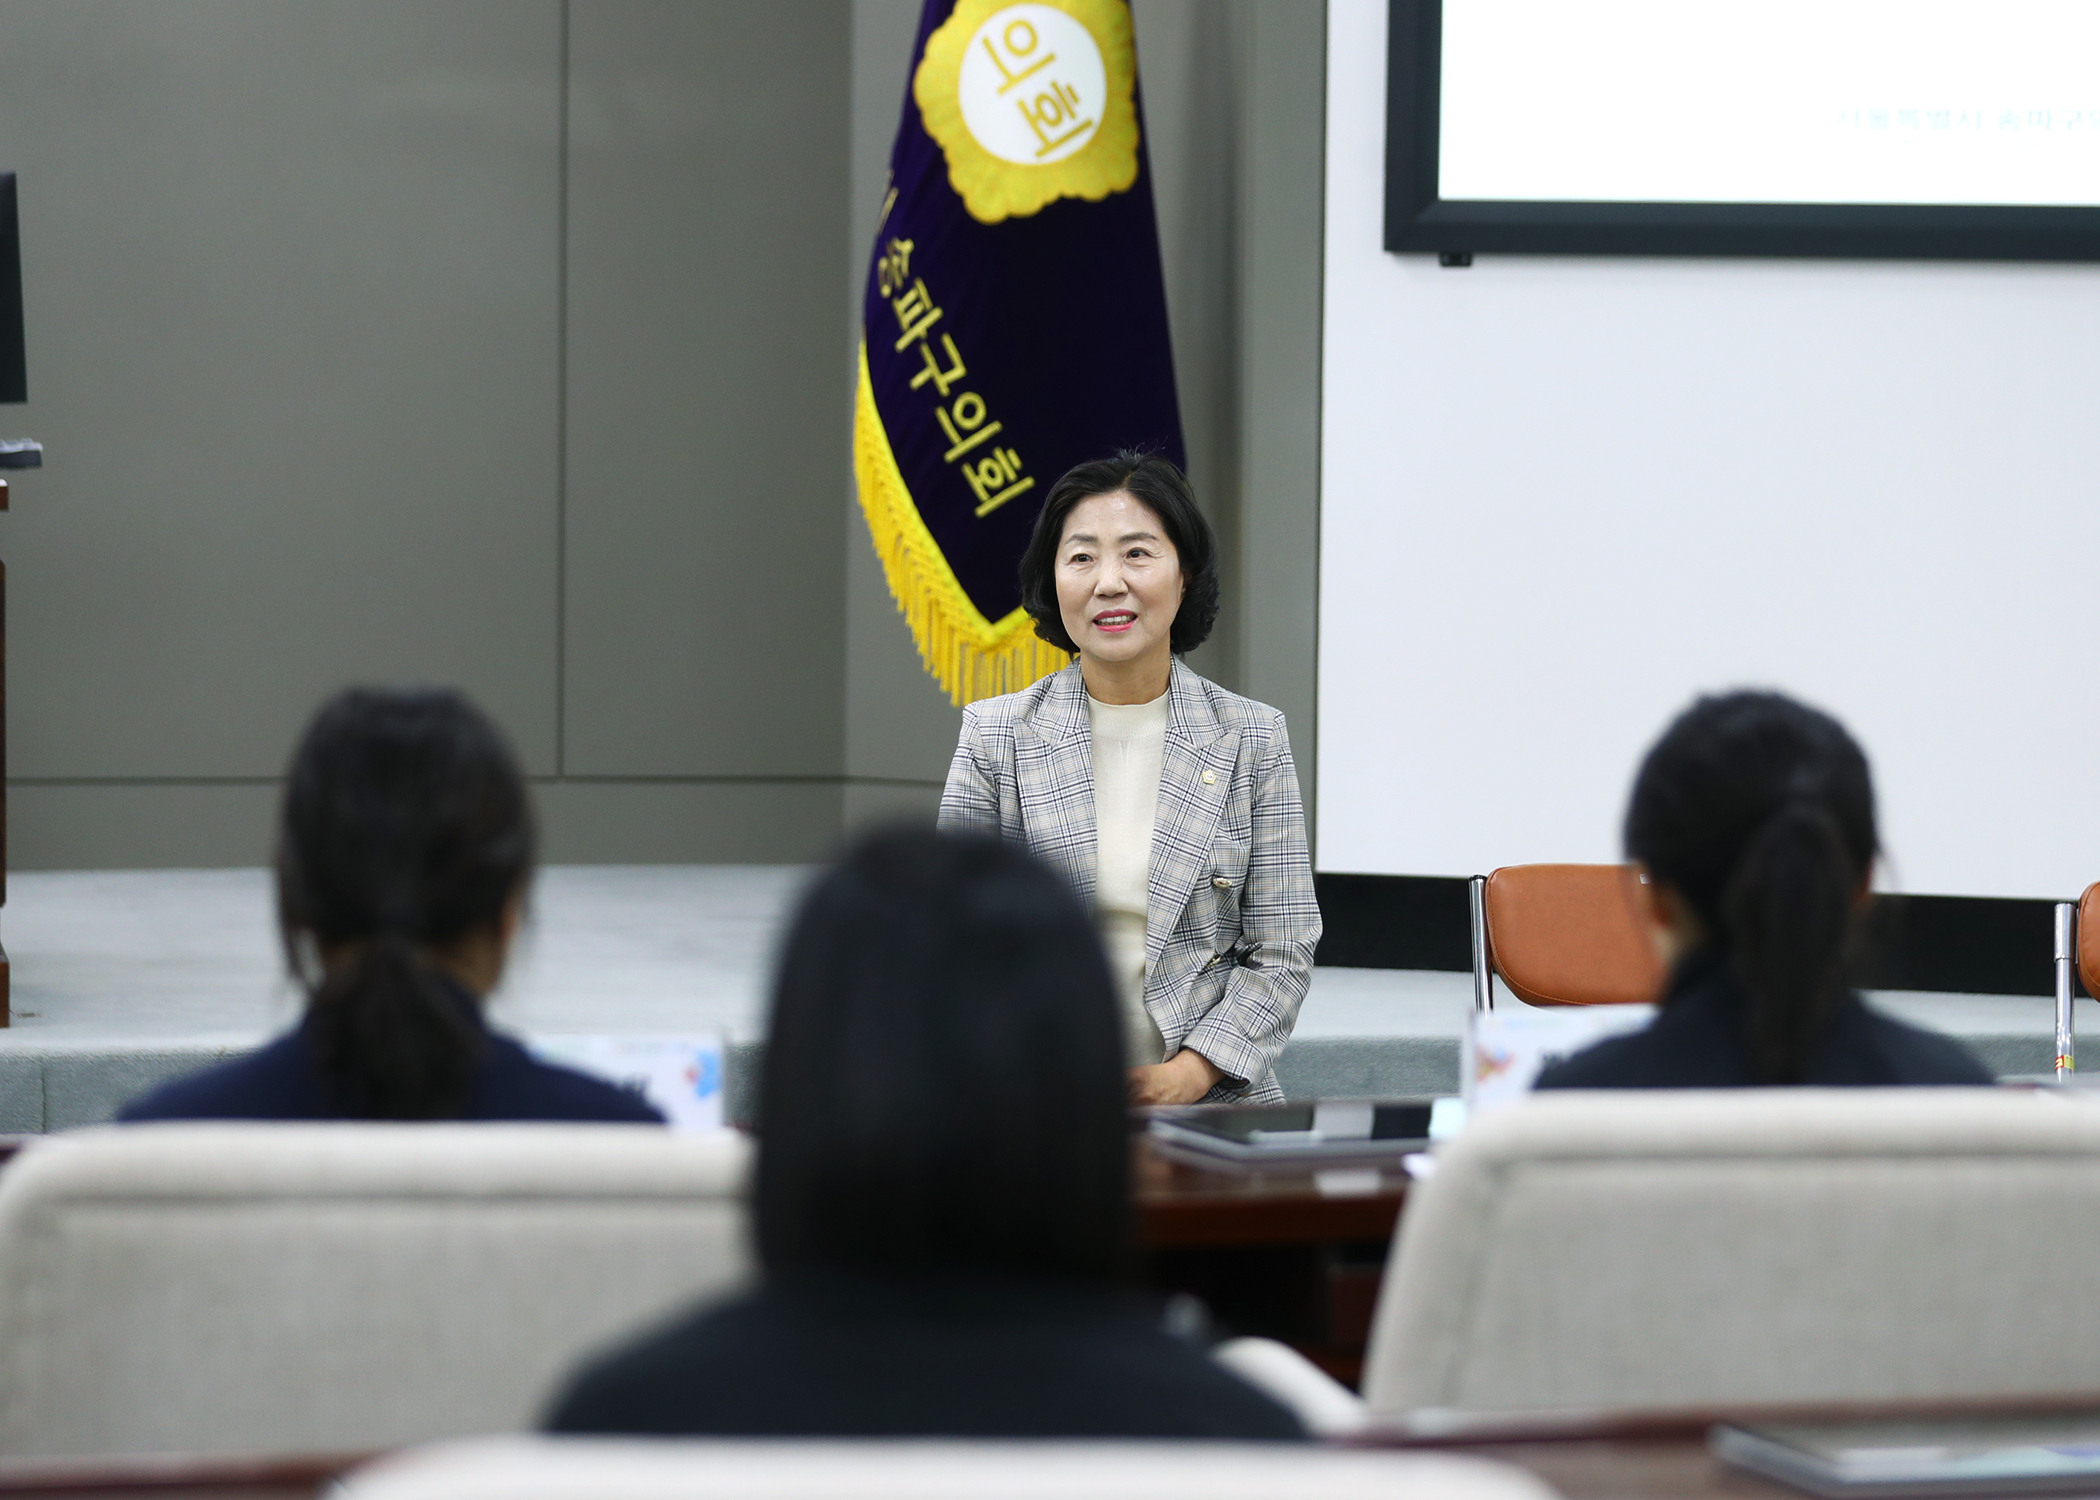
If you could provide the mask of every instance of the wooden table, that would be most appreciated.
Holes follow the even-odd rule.
[[[156,1495],[194,1500],[315,1500],[357,1460],[295,1457],[266,1460],[202,1457],[161,1459],[0,1460],[0,1495],[12,1500],[96,1500]],[[1804,1500],[1802,1494],[1723,1467],[1707,1455],[1702,1435],[1609,1441],[1560,1440],[1486,1445],[1438,1444],[1447,1451],[1467,1452],[1516,1464],[1534,1472],[1568,1500]]]
[[[1513,1463],[1532,1472],[1568,1500],[1770,1500],[1813,1500],[1801,1492],[1721,1463],[1708,1452],[1704,1431],[1673,1438],[1538,1442],[1456,1450]]]
[[[91,1457],[76,1459],[0,1459],[0,1494],[16,1500],[95,1500],[101,1497],[180,1496],[188,1500],[311,1500],[324,1494],[337,1476],[364,1460],[367,1455],[252,1457],[208,1455],[194,1456]]]
[[[1878,1418],[2093,1415],[2100,1403],[2090,1394],[2056,1403],[2004,1402],[1740,1408],[1653,1413],[1635,1411],[1471,1416],[1436,1415],[1432,1427],[1400,1425],[1345,1445],[1464,1453],[1512,1464],[1535,1474],[1566,1500],[1805,1500],[1804,1493],[1723,1465],[1707,1451],[1708,1433],[1720,1421],[1750,1424]],[[324,1494],[330,1480],[363,1460],[355,1455],[258,1459],[219,1456],[61,1460],[0,1459],[0,1496],[21,1500],[25,1497],[107,1497],[158,1494],[197,1500],[304,1500]]]
[[[1718,1423],[1754,1426],[1870,1420],[1920,1421],[2075,1416],[2100,1420],[2100,1397],[2086,1393],[2046,1402],[2029,1398],[1952,1402],[1900,1402],[1750,1406],[1660,1412],[1624,1411],[1516,1414],[1423,1414],[1424,1424],[1402,1424],[1359,1440],[1361,1445],[1467,1453],[1512,1464],[1534,1473],[1567,1500],[1808,1500],[1806,1493],[1722,1463],[1708,1451],[1708,1436]]]
[[[1367,1169],[1246,1171],[1198,1166],[1190,1157],[1170,1155],[1142,1136],[1135,1145],[1134,1171],[1143,1275],[1154,1290],[1198,1296],[1225,1332],[1270,1336],[1292,1345],[1345,1383],[1357,1383],[1388,1246],[1407,1191],[1404,1174]]]
[[[1708,1451],[1707,1436],[1716,1422],[1731,1419],[1729,1412],[1688,1413],[1592,1413],[1459,1417],[1437,1431],[1390,1431],[1366,1436],[1362,1445],[1463,1453],[1515,1465],[1536,1475],[1567,1500],[1798,1500],[1809,1500],[1803,1493],[1721,1463]],[[1733,1414],[1740,1421],[1804,1416],[1798,1408],[1783,1413],[1747,1412]]]
[[[317,1500],[339,1474],[356,1465],[355,1459],[291,1457],[265,1460],[206,1456],[158,1459],[0,1460],[0,1495],[15,1500],[97,1500],[156,1495],[194,1500]],[[1675,1437],[1601,1441],[1561,1440],[1483,1445],[1438,1444],[1446,1451],[1475,1453],[1530,1469],[1568,1500],[1805,1500],[1799,1493],[1729,1469],[1707,1456],[1702,1433]]]

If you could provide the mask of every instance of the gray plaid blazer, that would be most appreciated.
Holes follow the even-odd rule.
[[[1176,660],[1171,669],[1165,749],[1150,864],[1145,1004],[1165,1040],[1167,1056],[1192,1047],[1228,1075],[1207,1097],[1266,1104],[1284,1101],[1272,1069],[1296,1022],[1322,926],[1310,870],[1299,787],[1281,712],[1210,684]],[[1022,691],[969,705],[939,811],[942,830],[993,833],[1023,845],[1064,874],[1091,907],[1097,854],[1090,723],[1077,662]]]

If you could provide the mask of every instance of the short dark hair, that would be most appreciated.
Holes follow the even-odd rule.
[[[1844,986],[1844,958],[1859,897],[1879,848],[1869,763],[1855,740],[1833,717],[1776,692],[1740,691],[1699,698],[1671,724],[1640,766],[1626,816],[1625,851],[1681,895],[1705,931],[1708,946],[1729,958],[1751,998],[1750,1038],[1762,1077],[1777,1084],[1799,1081],[1818,1031]]]
[[[1069,470],[1051,487],[1019,567],[1023,607],[1035,621],[1035,633],[1046,642],[1075,655],[1078,649],[1062,621],[1055,584],[1056,554],[1069,513],[1084,499],[1121,491],[1129,494],[1157,515],[1176,553],[1186,588],[1170,632],[1171,651],[1178,656],[1199,647],[1210,635],[1219,609],[1216,535],[1196,502],[1190,483],[1178,465],[1161,456],[1125,450],[1109,458],[1082,463]]]
[[[1064,881],[1021,849],[996,839],[898,828],[863,838],[807,892],[790,926],[777,970],[759,1106],[755,1217],[759,1254],[769,1272],[824,1266],[900,1275],[965,1267],[1117,1279],[1126,1273],[1130,1240],[1127,1101],[1120,1029],[1109,970],[1091,921]]]
[[[320,710],[301,739],[286,780],[276,861],[278,920],[288,964],[309,990],[308,1030],[320,1069],[348,1112],[366,1118],[409,1119],[451,1116],[462,1106],[483,1037],[429,952],[497,923],[530,876],[536,836],[525,785],[510,749],[493,724],[460,693],[444,690],[359,688],[341,693]],[[311,973],[308,941],[321,951],[355,946],[355,953],[325,973]]]

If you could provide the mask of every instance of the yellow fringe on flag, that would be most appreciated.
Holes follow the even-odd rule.
[[[997,622],[988,621],[969,599],[921,518],[900,472],[875,405],[864,346],[861,350],[854,427],[854,465],[860,503],[889,587],[915,639],[924,665],[956,705],[1019,690],[1068,664],[1073,656],[1035,636],[1033,620],[1019,607]]]

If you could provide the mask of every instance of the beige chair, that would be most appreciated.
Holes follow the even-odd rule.
[[[683,1137],[639,1125],[166,1125],[102,1129],[38,1141],[0,1172],[0,1456],[203,1451],[351,1452],[447,1436],[530,1429],[577,1359],[703,1295],[724,1292],[747,1272],[743,1191],[749,1146],[739,1137]]]
[[[623,1441],[540,1438],[452,1444],[392,1456],[349,1476],[336,1493],[340,1500],[799,1500],[1154,1500],[1272,1500],[1311,1494],[1323,1500],[1552,1500],[1552,1492],[1532,1475],[1508,1465],[1464,1456],[1244,1444],[934,1441]]]
[[[2089,1248],[2100,1243],[2100,1100],[2056,1090],[1890,1089],[1542,1094],[1478,1120],[1441,1150],[1435,1175],[1412,1190],[1389,1263],[1367,1355],[1365,1397],[1376,1415],[1431,1408],[1695,1407],[1741,1403],[2100,1396],[2100,1309],[2092,1298]]]
[[[1361,1432],[1368,1424],[1368,1412],[1359,1393],[1340,1383],[1296,1349],[1267,1337],[1243,1336],[1223,1341],[1211,1351],[1216,1361],[1293,1412],[1309,1435],[1324,1438],[1344,1438]]]

